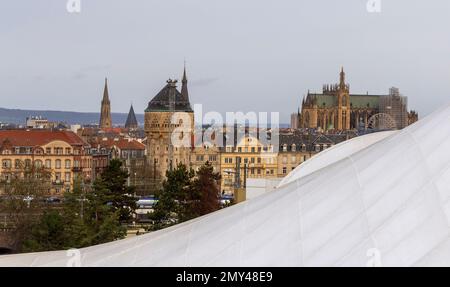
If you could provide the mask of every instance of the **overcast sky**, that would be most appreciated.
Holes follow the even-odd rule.
[[[1,0],[0,9],[0,107],[13,108],[82,111],[99,111],[104,78],[108,76],[112,112],[127,112],[132,101],[137,113],[142,113],[148,102],[164,85],[167,78],[181,78],[184,60],[186,58],[191,102],[204,104],[204,110],[225,111],[277,111],[281,113],[281,122],[288,122],[290,112],[296,111],[302,97],[308,90],[321,91],[322,84],[337,82],[340,66],[344,66],[352,93],[387,93],[390,86],[397,86],[403,94],[409,97],[409,108],[419,110],[420,116],[426,115],[442,105],[450,102],[450,0],[382,0],[381,13],[368,13],[366,7],[367,0],[314,0],[308,1],[284,0],[81,0],[81,14],[69,14],[66,9],[66,0]]]

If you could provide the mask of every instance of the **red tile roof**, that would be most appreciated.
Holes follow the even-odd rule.
[[[112,138],[108,138],[106,139],[100,140],[96,143],[98,144],[102,147],[110,148],[114,146],[118,147],[119,149],[132,150],[145,150],[145,145],[135,140],[130,140],[123,138],[118,138],[114,139]]]
[[[56,140],[64,141],[71,145],[88,145],[79,136],[74,133],[70,131],[63,131],[41,130],[0,130],[0,147],[6,139],[8,141],[14,146],[24,146],[28,147],[41,146],[49,143]]]

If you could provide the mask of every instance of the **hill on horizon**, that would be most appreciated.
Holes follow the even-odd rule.
[[[98,124],[100,116],[100,113],[90,112],[57,111],[47,110],[32,110],[12,109],[0,108],[0,122],[3,123],[20,124],[25,125],[27,117],[36,116],[40,116],[46,118],[52,122],[61,122],[69,124],[80,124],[84,125],[91,124]],[[125,125],[128,113],[112,113],[112,119],[113,125]],[[139,125],[143,125],[144,121],[144,114],[135,114]]]

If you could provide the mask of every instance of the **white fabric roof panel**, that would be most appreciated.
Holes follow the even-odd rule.
[[[251,200],[167,229],[133,238],[81,249],[81,266],[361,266],[372,265],[393,266],[430,266],[439,265],[450,266],[450,231],[449,227],[450,201],[450,106],[399,132],[372,135],[372,140],[367,138],[348,142],[330,149],[322,156],[317,156],[310,159],[311,172],[299,176],[302,167],[295,169],[290,177],[274,191]],[[65,251],[13,255],[0,257],[0,266],[66,266],[68,261]],[[345,144],[354,145],[358,142],[357,152],[346,148]]]

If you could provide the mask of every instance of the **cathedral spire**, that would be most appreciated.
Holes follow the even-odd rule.
[[[111,112],[109,96],[107,81],[107,78],[105,78],[105,84],[104,89],[103,98],[101,102],[101,108],[100,123],[100,127],[101,129],[108,128],[112,128]]]
[[[345,68],[341,67],[340,78],[340,87],[345,87],[345,74],[344,69]]]
[[[189,96],[187,84],[186,68],[186,64],[184,64],[184,66],[182,82],[181,94],[184,101],[189,102]]]

